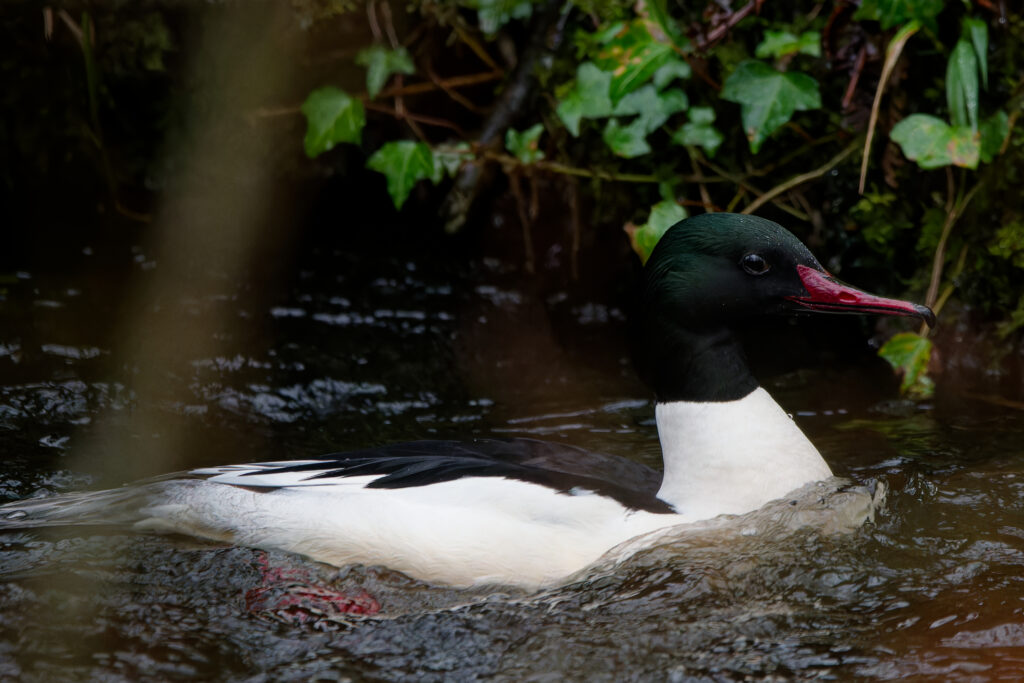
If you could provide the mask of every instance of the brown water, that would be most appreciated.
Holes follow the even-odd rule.
[[[718,544],[676,539],[577,583],[534,596],[501,591],[463,592],[425,585],[381,568],[330,568],[284,554],[105,529],[0,534],[0,677],[27,680],[229,680],[444,679],[718,680],[744,678],[1018,680],[1024,676],[1024,414],[946,395],[927,405],[897,402],[888,372],[866,356],[837,364],[814,356],[809,369],[767,370],[765,384],[799,422],[839,474],[862,484],[882,481],[890,492],[875,521],[848,535],[826,535],[810,529],[778,536],[753,535]],[[123,292],[142,287],[161,267],[144,249],[95,248],[58,273],[19,272],[0,301],[0,501],[110,485],[194,466],[297,457],[406,439],[482,435],[532,436],[571,443],[657,465],[659,457],[651,406],[628,361],[618,299],[549,288],[540,293],[505,264],[413,255],[382,260],[312,248],[287,286],[266,289],[217,277],[178,296],[131,306]],[[156,371],[125,348],[125,319],[158,329],[188,329],[214,343],[217,353],[195,356],[194,346],[167,340]],[[334,589],[375,614],[286,613],[267,606],[296,586],[301,590]],[[161,381],[138,386],[148,371]]]

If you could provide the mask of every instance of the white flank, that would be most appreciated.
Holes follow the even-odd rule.
[[[756,509],[808,483],[832,477],[831,470],[815,448],[792,420],[762,387],[741,399],[728,402],[681,402],[659,403],[656,407],[656,417],[664,461],[664,476],[658,497],[673,505],[687,521],[706,519],[722,514],[742,514]]]

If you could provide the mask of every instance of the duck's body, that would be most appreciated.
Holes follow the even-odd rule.
[[[912,304],[874,297],[834,282],[801,243],[775,223],[749,217],[715,214],[684,221],[665,234],[646,267],[640,330],[647,341],[644,360],[657,398],[656,415],[665,465],[664,476],[630,461],[538,441],[417,442],[305,461],[232,466],[195,470],[187,477],[145,484],[130,501],[122,492],[84,494],[5,506],[7,524],[95,523],[112,504],[136,525],[254,546],[292,551],[338,566],[356,563],[385,565],[421,579],[459,586],[494,583],[536,587],[558,582],[593,563],[610,549],[650,532],[728,514],[747,513],[802,486],[831,476],[830,468],[792,420],[752,378],[730,325],[738,318],[761,312],[822,310],[930,316],[930,311]]]

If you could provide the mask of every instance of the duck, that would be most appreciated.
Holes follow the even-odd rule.
[[[572,446],[522,438],[408,442],[308,459],[208,467],[107,491],[66,494],[0,506],[0,528],[125,522],[140,530],[182,534],[262,549],[292,552],[333,566],[380,565],[422,581],[459,588],[496,584],[535,589],[564,582],[623,544],[638,550],[661,530],[754,511],[807,485],[833,477],[829,465],[792,419],[754,378],[734,328],[753,317],[823,313],[867,314],[917,317],[933,327],[936,318],[929,308],[915,303],[876,296],[844,284],[827,272],[802,242],[778,223],[749,215],[714,213],[686,218],[666,231],[643,266],[636,321],[642,365],[647,367],[663,461],[662,473],[626,458],[594,453]]]

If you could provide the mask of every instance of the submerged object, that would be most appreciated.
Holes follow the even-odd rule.
[[[768,220],[736,214],[707,214],[679,222],[664,235],[645,265],[638,320],[639,352],[656,398],[656,417],[664,464],[663,474],[631,461],[531,439],[413,442],[307,460],[212,467],[119,489],[18,502],[0,508],[0,528],[125,522],[137,528],[182,533],[244,545],[295,552],[325,563],[383,565],[420,579],[460,586],[496,583],[530,588],[555,584],[590,566],[614,549],[636,551],[664,537],[664,531],[726,515],[744,515],[833,475],[828,465],[788,415],[752,377],[733,327],[752,316],[821,312],[914,316],[934,324],[932,311],[917,304],[874,296],[836,281],[789,231]]]

